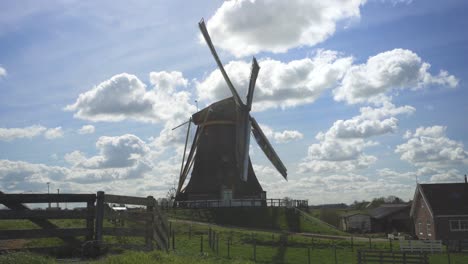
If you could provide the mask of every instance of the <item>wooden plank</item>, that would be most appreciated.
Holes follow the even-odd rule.
[[[100,243],[102,242],[102,234],[104,215],[104,197],[105,195],[103,191],[98,191],[97,195],[96,196],[95,217],[95,227],[94,231],[95,231],[94,239]]]
[[[89,233],[88,229],[84,228],[65,228],[63,229],[34,229],[12,230],[0,230],[0,239],[4,240],[11,239],[16,239],[37,238],[60,237],[66,237],[85,236]]]
[[[107,203],[126,204],[138,205],[142,205],[144,206],[148,205],[148,199],[143,197],[123,196],[118,195],[114,195],[106,194],[104,198],[104,202]]]
[[[396,252],[380,251],[371,251],[359,250],[358,255],[358,261],[360,260],[362,264],[371,263],[397,263],[414,264],[427,263],[427,258],[425,254],[417,253]]]
[[[0,194],[0,203],[4,204],[7,203],[37,203],[60,202],[69,202],[67,203],[76,202],[83,202],[94,201],[96,195],[92,194]]]
[[[88,212],[84,211],[68,210],[47,211],[47,210],[0,210],[0,219],[4,220],[9,219],[28,219],[32,218],[37,219],[86,219],[88,216]],[[94,211],[92,216],[94,218]]]
[[[30,219],[30,221],[42,228],[47,229],[56,229],[59,227],[58,226],[45,219]],[[12,210],[16,210],[20,211],[24,210],[28,210],[30,209],[26,206],[20,203],[6,202],[8,203],[4,203],[4,205]],[[64,240],[63,241],[72,246],[80,245],[82,242],[78,240],[73,237],[65,237],[60,239]],[[5,194],[1,190],[0,192],[0,196]]]
[[[89,201],[87,204],[86,213],[87,214],[86,221],[86,228],[88,229],[88,233],[86,237],[86,241],[90,241],[93,240],[94,234],[94,226],[95,208],[94,201],[92,202]]]
[[[102,234],[104,235],[117,236],[123,236],[138,237],[140,236],[145,237],[146,235],[146,231],[145,229],[137,228],[120,228],[108,227],[104,227],[102,230]]]
[[[153,234],[154,238],[157,242],[160,247],[166,250],[168,250],[169,246],[169,231],[163,228],[161,224],[162,220],[161,221],[161,216],[155,215],[153,229]]]
[[[152,216],[153,209],[156,204],[154,199],[152,196],[148,196],[147,199],[151,204],[152,205],[148,204],[146,209],[148,213],[152,214],[151,215],[151,218],[146,220],[146,224],[145,227],[146,231],[145,238],[145,243],[148,250],[153,250],[153,230],[154,220]]]

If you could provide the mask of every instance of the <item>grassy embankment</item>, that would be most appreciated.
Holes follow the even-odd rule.
[[[350,235],[337,229],[329,226],[317,219],[311,218],[306,219],[292,209],[278,208],[221,208],[199,209],[170,209],[167,213],[170,218],[175,219],[197,221],[222,225],[242,227],[269,230],[277,230],[295,232],[304,232],[329,235],[338,235],[347,236]]]
[[[238,225],[244,227],[266,230],[271,229],[276,231],[256,231],[245,229],[185,223],[181,222],[172,222],[172,228],[175,233],[175,250],[171,249],[169,254],[157,251],[153,252],[144,252],[128,251],[122,254],[106,256],[91,263],[247,263],[253,261],[254,246],[256,250],[256,263],[307,263],[309,247],[311,263],[335,263],[335,255],[338,264],[346,263],[353,264],[357,262],[356,253],[357,248],[369,248],[368,242],[355,240],[352,245],[350,240],[336,240],[313,238],[291,233],[284,231],[302,231],[314,233],[338,235],[337,231],[319,222],[311,223],[295,216],[284,210],[269,210],[261,211],[244,208],[238,208],[234,210],[193,210],[176,210],[168,213],[173,218],[207,222],[223,225]],[[55,259],[42,257],[25,253],[0,255],[0,263],[55,263]],[[5,221],[0,221],[0,229],[37,228],[28,221]],[[28,246],[41,246],[61,244],[60,240],[50,239],[30,240]],[[62,227],[84,227],[84,222],[77,220],[56,220],[55,223]],[[208,245],[208,228],[216,232],[219,238],[218,248],[213,250]],[[124,237],[115,238],[105,237],[106,242],[134,243],[137,241],[143,244],[143,239]],[[430,264],[447,264],[447,254],[431,254]],[[451,254],[451,264],[468,264],[468,255]],[[390,250],[390,242],[373,242],[372,248]],[[398,251],[398,245],[394,242],[393,249]],[[203,238],[203,254],[201,250],[201,242]]]
[[[256,248],[256,263],[307,263],[307,249],[310,248],[311,263],[335,263],[335,250],[337,263],[342,264],[346,263],[353,264],[357,263],[356,252],[358,248],[368,248],[369,244],[365,241],[355,241],[352,249],[350,240],[334,240],[313,238],[281,232],[252,231],[243,229],[219,227],[215,226],[211,227],[219,236],[218,250],[208,247],[208,230],[209,226],[205,225],[180,223],[173,223],[172,227],[175,232],[175,250],[171,249],[168,254],[159,251],[151,252],[140,252],[130,251],[117,255],[109,255],[97,260],[88,262],[97,264],[106,263],[214,263],[246,263],[253,262],[253,254],[254,244]],[[38,257],[23,253],[16,255],[0,256],[0,263],[55,263],[55,259]],[[443,264],[447,263],[446,253],[430,255],[430,264]],[[468,255],[451,254],[451,264],[468,264]],[[371,248],[389,250],[391,245],[387,242],[373,242]],[[203,236],[203,253],[201,253],[201,242]],[[232,242],[229,245],[229,258],[228,255],[228,240]],[[395,243],[393,249],[398,250]],[[32,258],[36,262],[29,262]],[[22,258],[28,261],[21,262]]]

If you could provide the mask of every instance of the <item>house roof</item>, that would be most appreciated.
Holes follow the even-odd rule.
[[[468,183],[446,183],[444,184],[420,184],[420,189],[424,198],[429,205],[432,212],[434,216],[441,215],[468,215]]]
[[[410,204],[383,204],[378,207],[370,211],[370,215],[374,218],[376,219],[380,219],[403,210],[410,207]]]
[[[358,215],[371,216],[366,212],[350,212],[352,213],[348,213],[341,216],[343,218],[347,218]]]

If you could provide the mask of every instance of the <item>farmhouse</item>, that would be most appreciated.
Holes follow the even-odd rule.
[[[418,184],[415,192],[410,214],[414,224],[415,235],[420,239],[433,240],[459,240],[468,239],[468,185],[466,175],[464,183],[428,184]]]
[[[364,233],[365,233],[371,232],[371,217],[369,214],[365,213],[352,213],[354,214],[349,214],[342,217],[341,220],[341,228],[345,231],[358,231]]]
[[[411,204],[407,203],[408,204],[383,204],[376,208],[370,211],[371,219],[371,227],[372,232],[396,233],[397,232],[410,232],[411,228],[410,214],[410,210]]]
[[[359,213],[349,214],[341,218],[341,223],[342,229],[346,231],[357,231],[365,233],[372,232],[383,232],[387,233],[404,232],[409,232],[411,228],[409,214],[410,208],[410,204],[383,204],[376,208],[371,210],[366,213]]]

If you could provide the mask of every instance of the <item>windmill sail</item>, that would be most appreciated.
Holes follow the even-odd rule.
[[[250,117],[252,126],[252,132],[258,144],[265,154],[275,167],[282,176],[287,180],[287,170],[282,162],[276,153],[266,137],[260,127],[256,121],[253,117]]]
[[[238,165],[240,173],[240,177],[243,181],[247,181],[248,173],[249,150],[250,140],[250,136],[251,126],[249,118],[249,112],[245,109],[241,109],[237,111],[236,144],[236,154],[238,162]]]
[[[210,37],[203,19],[199,22],[199,27],[205,40],[206,41],[217,64],[227,84],[233,95],[234,99],[239,106],[243,106],[242,100],[240,98],[237,92],[229,78],[221,62],[213,45]]]
[[[252,64],[250,79],[248,90],[247,98],[247,102],[246,105],[249,111],[251,110],[253,99],[254,90],[256,81],[260,68],[255,57],[253,57]]]

